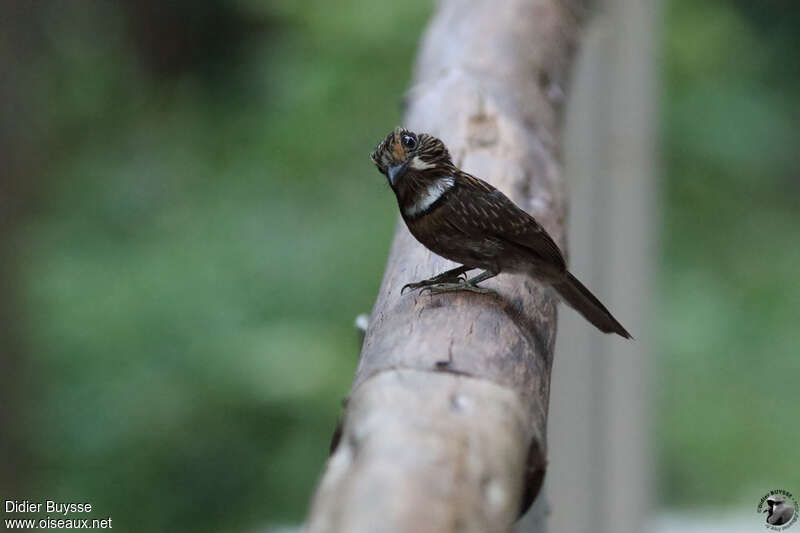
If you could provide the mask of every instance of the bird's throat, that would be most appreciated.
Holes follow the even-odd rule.
[[[443,176],[410,191],[402,206],[403,214],[409,218],[415,218],[423,215],[433,210],[444,198],[447,194],[455,185],[455,179],[451,176]]]

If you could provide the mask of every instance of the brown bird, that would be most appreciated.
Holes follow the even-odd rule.
[[[491,292],[477,284],[503,272],[523,273],[554,288],[567,304],[574,308],[601,331],[631,338],[625,329],[587,288],[567,270],[565,260],[557,245],[537,221],[489,183],[464,172],[455,166],[447,149],[441,140],[425,133],[417,134],[399,127],[379,143],[370,158],[386,177],[396,196],[401,215],[412,235],[421,243],[436,254],[462,265],[431,278],[404,286],[400,293],[407,288],[427,290],[433,293],[456,291]],[[474,269],[484,269],[476,276],[465,280],[465,273]]]

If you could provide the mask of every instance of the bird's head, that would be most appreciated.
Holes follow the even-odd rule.
[[[387,135],[385,139],[379,143],[371,155],[372,160],[378,168],[388,179],[390,186],[395,188],[407,173],[412,172],[418,175],[433,171],[435,174],[452,165],[450,155],[442,141],[437,138],[425,133],[417,134],[401,127],[398,127]]]

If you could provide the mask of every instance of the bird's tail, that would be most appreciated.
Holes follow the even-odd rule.
[[[566,276],[561,280],[553,284],[554,288],[568,305],[576,310],[601,331],[605,333],[615,333],[625,338],[632,338],[622,325],[615,319],[607,308],[575,277],[571,273],[567,272]]]

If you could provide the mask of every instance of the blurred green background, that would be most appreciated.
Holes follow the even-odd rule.
[[[394,199],[366,156],[379,138],[399,121],[418,39],[433,6],[424,0],[357,2],[223,0],[51,2],[5,2],[0,13],[1,117],[0,251],[2,342],[0,441],[2,499],[89,501],[96,517],[111,516],[121,528],[145,531],[238,531],[302,520],[360,349],[352,319],[373,306],[396,217]],[[658,337],[654,408],[660,505],[672,508],[737,504],[752,487],[800,489],[800,461],[798,324],[800,320],[800,150],[800,9],[788,2],[665,1],[661,71],[662,247],[655,309]]]

